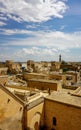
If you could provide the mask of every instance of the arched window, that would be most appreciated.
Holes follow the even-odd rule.
[[[53,125],[57,126],[56,125],[56,119],[57,118],[53,117]]]

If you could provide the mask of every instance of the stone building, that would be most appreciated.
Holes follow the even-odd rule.
[[[1,85],[0,86],[0,98],[1,96],[0,101],[0,129],[3,130],[17,130],[15,129],[19,130],[22,130],[23,127],[21,122],[24,120],[22,120],[23,116],[23,105],[24,105],[22,101],[16,96],[7,89]]]
[[[18,78],[14,75],[9,77],[9,80],[7,75],[0,76],[0,97],[1,95],[0,102],[0,130],[81,130],[81,93],[80,95],[81,90],[80,88],[73,93],[74,90],[68,92],[69,91],[62,90],[62,83],[68,84],[69,83],[75,83],[79,81],[80,77],[79,72],[67,72],[67,74],[54,74],[56,73],[51,74],[47,74],[29,73],[24,73],[23,76],[26,81],[26,82]],[[48,91],[40,91],[42,90],[48,90],[49,93],[45,93]],[[50,90],[52,90],[52,93],[50,93]],[[47,66],[46,64],[43,65]],[[50,94],[49,95],[49,96],[46,95]]]
[[[28,60],[27,63],[27,67],[29,67],[33,68],[34,66],[34,61],[32,60]]]
[[[75,76],[73,75],[60,73],[52,73],[54,74],[49,74],[48,76],[50,80],[54,80],[61,81],[63,87],[64,86],[71,85],[75,84]]]
[[[51,80],[55,80],[60,81],[64,84],[66,80],[66,75],[59,73],[52,73],[54,74],[49,74],[48,76],[50,81]]]
[[[68,71],[65,73],[73,76],[74,76],[74,81],[73,82],[75,83],[79,81],[80,81],[80,72],[72,71]]]
[[[8,67],[0,67],[0,75],[6,75],[8,70]]]
[[[56,90],[61,90],[61,82],[59,81],[50,80],[38,79],[39,80],[35,79],[31,79],[27,81],[28,87],[31,88],[35,88],[41,90],[49,90],[47,89],[58,91]]]
[[[35,62],[31,60],[30,60],[28,61],[27,62],[27,68],[28,72],[33,73],[31,72],[38,73],[45,73],[45,74],[49,73],[50,68],[48,63],[46,62]]]
[[[52,93],[52,94],[45,98],[44,111],[44,121],[45,121],[44,123],[46,127],[46,130],[81,130],[81,97],[68,94],[62,92],[58,92],[56,91]]]
[[[34,79],[32,78],[39,79],[48,79],[48,76],[45,74],[33,73],[25,73],[24,72],[23,77],[27,82],[29,79]]]
[[[74,75],[66,74],[65,73],[66,79],[64,83],[65,86],[70,85],[76,84],[75,83],[75,76]]]
[[[0,78],[0,84],[2,84],[6,85],[8,82],[8,75],[1,75]]]
[[[12,74],[16,74],[20,72],[21,72],[21,65],[18,63],[10,60],[8,61],[7,59],[6,63],[5,63],[8,68],[8,72]]]
[[[0,85],[0,97],[1,95],[0,102],[0,129],[3,130],[40,130],[38,129],[44,125],[44,113],[43,109],[44,105],[44,96],[45,96],[47,95],[39,92],[34,91],[36,92],[31,91],[33,92],[31,92],[24,90],[8,88],[7,86],[7,88],[2,85]]]
[[[0,68],[2,68],[6,67],[5,64],[5,62],[0,62]]]
[[[59,73],[60,70],[61,62],[51,62],[51,66],[50,70],[53,71],[58,71]]]

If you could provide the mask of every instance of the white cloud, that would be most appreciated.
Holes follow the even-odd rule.
[[[13,59],[11,60],[22,61],[26,61],[30,59],[33,60],[39,60],[37,61],[44,60],[51,60],[56,58],[53,56],[57,55],[57,50],[55,49],[45,47],[47,48],[35,47],[25,48],[27,47],[20,49],[12,51],[14,50],[10,48],[7,49],[9,50],[5,50],[4,48],[2,49],[6,51],[5,52],[3,56],[3,53],[1,53],[0,58],[1,59],[5,61],[6,60],[10,60]]]
[[[28,30],[24,30],[12,29],[14,30],[8,29],[0,29],[0,34],[9,35],[22,34],[32,34],[33,32]]]
[[[8,60],[20,61],[24,61],[26,62],[28,60],[43,61],[54,61],[54,60],[58,61],[59,59],[59,54],[63,55],[62,56],[62,60],[69,61],[79,61],[81,58],[80,54],[79,56],[76,56],[76,53],[75,56],[71,53],[71,50],[66,50],[68,49],[63,50],[57,49],[50,47],[43,47],[45,48],[41,47],[43,48],[39,47],[35,47],[35,46],[33,47],[26,47],[19,49],[15,49],[15,48],[13,49],[10,47],[6,49],[3,47],[0,49],[0,59],[3,61]],[[2,49],[5,53],[3,55],[3,52],[1,52]]]
[[[27,25],[26,28],[29,29],[34,29],[40,26],[40,24],[33,24],[31,25]]]
[[[9,41],[7,38],[7,41],[3,43],[5,44],[2,43],[0,49],[1,47],[0,54],[0,59],[2,59],[3,52],[6,52],[5,53],[3,57],[3,59],[8,59],[13,58],[11,59],[16,60],[27,61],[28,59],[37,60],[57,60],[59,54],[62,54],[64,60],[76,60],[76,61],[80,59],[80,50],[79,51],[79,53],[77,53],[77,56],[70,53],[72,52],[69,52],[73,49],[77,50],[75,49],[81,49],[81,34],[80,30],[79,32],[70,33],[66,33],[59,31],[37,31],[21,30],[21,31],[17,29],[12,30],[6,29],[1,29],[0,32],[3,31],[2,33],[8,35],[22,34],[26,34],[27,36],[27,38],[23,38],[17,39],[19,38],[15,39],[15,38]],[[6,50],[4,51],[4,47],[5,49],[6,47],[10,47],[10,50]],[[15,47],[16,46],[18,47],[12,51],[11,49]],[[1,52],[2,50],[2,54]],[[21,48],[23,49],[20,49]]]
[[[19,53],[21,53],[24,52],[22,53],[35,55],[38,54],[39,55],[40,53],[40,56],[42,51],[42,55],[54,55],[54,52],[55,54],[58,50],[51,48],[45,47],[47,48],[36,47],[32,47],[30,48],[24,48],[23,47],[22,52]]]
[[[3,26],[7,24],[1,21],[0,22],[0,26]]]
[[[67,8],[66,3],[65,5],[65,1],[57,0],[44,0],[46,1],[40,0],[18,0],[13,2],[13,0],[6,0],[6,3],[5,0],[0,0],[0,7],[1,13],[5,15],[5,13],[7,17],[14,20],[18,22],[26,21],[27,22],[41,22],[46,21],[52,18],[52,17],[56,17],[61,18],[63,17],[63,12],[64,14]]]
[[[1,15],[0,18],[0,20],[2,20],[6,21],[7,19],[7,18]]]
[[[9,35],[20,34],[26,34],[27,36],[31,36],[23,39],[22,38],[20,39],[15,40],[17,39],[15,39],[9,42],[9,40],[6,44],[6,45],[10,45],[25,46],[38,46],[55,47],[53,48],[62,50],[66,49],[77,48],[81,48],[81,32],[67,33],[66,33],[59,31],[37,31],[21,30],[22,31],[15,29],[17,30],[1,29],[0,32],[3,34]]]

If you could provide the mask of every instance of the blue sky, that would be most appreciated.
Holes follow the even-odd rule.
[[[58,61],[58,57],[60,53],[62,55],[62,59],[66,61],[81,61],[81,0],[0,0],[0,61],[10,60],[19,61],[35,60],[36,61]]]

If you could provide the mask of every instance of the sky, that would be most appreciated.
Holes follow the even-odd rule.
[[[59,60],[59,56],[61,53],[62,59],[62,60],[67,61],[81,61],[81,0],[0,0],[0,61],[3,61],[10,60],[26,62],[27,60],[42,61],[57,61]]]

